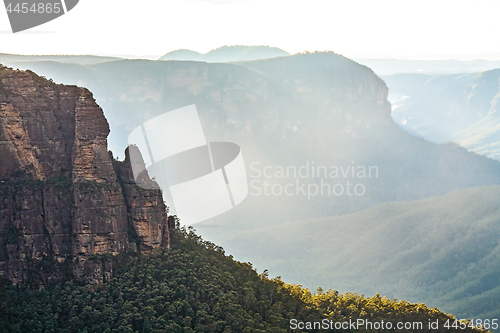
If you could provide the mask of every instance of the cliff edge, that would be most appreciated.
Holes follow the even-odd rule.
[[[20,71],[0,66],[0,274],[18,284],[44,285],[61,278],[69,277],[86,282],[103,281],[112,274],[112,268],[104,261],[96,259],[99,254],[116,254],[123,251],[134,251],[149,252],[157,247],[170,247],[170,233],[175,224],[172,218],[168,219],[160,190],[145,190],[134,184],[129,157],[123,162],[115,161],[107,149],[108,123],[92,95],[87,89],[74,86],[59,85],[43,78],[30,71]]]

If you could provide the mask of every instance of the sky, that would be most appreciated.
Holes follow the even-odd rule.
[[[500,10],[500,0],[476,0],[472,1],[452,0],[381,0],[350,0],[346,1],[324,0],[294,1],[290,0],[80,0],[79,4],[64,16],[24,32],[12,34],[6,11],[0,8],[0,53],[29,54],[83,54],[114,55],[149,58],[154,59],[170,51],[183,48],[205,53],[222,45],[267,45],[281,48],[291,53],[330,50],[352,58],[452,59],[468,60],[479,59],[500,60],[500,44],[498,40],[500,22],[497,17]]]

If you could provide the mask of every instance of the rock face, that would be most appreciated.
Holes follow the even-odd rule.
[[[160,247],[170,247],[170,231],[176,226],[170,224],[170,227],[165,215],[165,207],[160,190],[146,190],[136,185],[131,167],[129,149],[134,149],[134,147],[126,148],[125,155],[126,157],[124,162],[113,160],[114,167],[117,171],[122,190],[125,200],[125,204],[127,208],[128,220],[132,233],[130,241],[133,241],[140,248],[142,252],[149,252],[154,249]]]
[[[173,227],[168,221],[165,207],[160,190],[146,190],[134,185],[129,158],[122,162],[114,161],[107,149],[108,124],[101,110],[88,90],[74,86],[57,85],[29,71],[16,71],[0,66],[0,273],[17,284],[28,284],[42,285],[65,276],[71,276],[78,280],[87,282],[103,280],[113,272],[109,263],[95,260],[95,254],[115,254],[127,250],[148,252],[159,247],[169,247],[170,233]]]

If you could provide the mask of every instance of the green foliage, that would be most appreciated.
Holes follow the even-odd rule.
[[[203,237],[228,244],[233,255],[244,260],[250,257],[256,266],[269,268],[271,272],[279,272],[286,280],[293,279],[310,288],[321,286],[338,289],[343,292],[352,290],[371,295],[378,293],[411,301],[419,301],[439,308],[460,318],[500,318],[500,242],[500,211],[499,206],[500,186],[488,186],[456,191],[445,196],[410,202],[401,202],[379,205],[355,214],[319,219],[310,219],[248,230],[233,228],[231,236],[223,239],[224,228],[201,228]]]
[[[414,320],[443,319],[452,318],[435,309],[429,309],[424,305],[386,299],[378,295],[368,298],[354,294],[342,294],[330,290],[325,293],[319,288],[316,295],[298,285],[285,284],[280,278],[269,279],[266,270],[259,276],[250,263],[237,262],[230,256],[226,256],[222,248],[200,238],[192,229],[178,228],[175,235],[178,241],[173,249],[159,251],[150,256],[140,254],[124,253],[113,258],[114,278],[102,284],[82,285],[70,281],[54,285],[39,291],[17,288],[4,281],[0,281],[0,332],[97,332],[289,332],[289,322],[292,318],[302,321],[320,321],[325,318],[336,321],[351,318]]]

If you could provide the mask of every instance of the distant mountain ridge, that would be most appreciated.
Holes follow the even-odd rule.
[[[372,189],[364,196],[355,198],[319,197],[303,203],[301,197],[293,197],[271,205],[269,210],[279,210],[279,219],[300,219],[350,213],[387,201],[420,199],[445,194],[461,188],[485,185],[500,184],[500,175],[497,162],[449,145],[436,145],[409,135],[395,124],[391,118],[386,85],[371,69],[333,52],[319,52],[239,63],[212,63],[181,61],[122,60],[90,65],[65,64],[53,62],[18,63],[24,68],[29,68],[56,81],[71,84],[84,85],[93,91],[98,102],[102,106],[111,125],[110,148],[117,155],[123,152],[130,132],[135,126],[167,111],[195,103],[207,138],[211,140],[237,142],[242,148],[247,166],[253,161],[278,165],[301,165],[307,160],[328,165],[350,165],[353,161],[362,165],[378,165],[384,180],[368,179],[365,187]],[[237,219],[255,222],[253,218],[244,215]],[[267,207],[276,197],[261,203]]]
[[[84,55],[20,55],[0,53],[0,63],[4,64],[16,62],[22,62],[45,61],[51,61],[64,63],[87,64],[92,64],[110,61],[121,60],[123,58],[106,56]]]
[[[479,154],[495,159],[500,160],[500,69],[494,69],[478,73],[441,75],[434,76],[421,74],[401,74],[383,77],[390,88],[393,107],[392,116],[397,123],[410,133],[438,143],[449,141],[454,141]]]
[[[193,61],[216,62],[228,62],[247,61],[285,56],[289,56],[289,53],[279,48],[266,46],[251,46],[236,45],[232,46],[225,46],[212,50],[205,54],[199,53],[195,51],[184,49],[177,50],[170,52],[158,59],[160,60],[170,60]]]
[[[479,59],[470,61],[456,60],[451,59],[447,60],[421,60],[399,59],[381,59],[359,58],[355,58],[356,61],[371,68],[379,75],[412,74],[442,75],[446,74],[467,73],[475,73],[497,68],[500,68],[500,60],[489,60]]]

